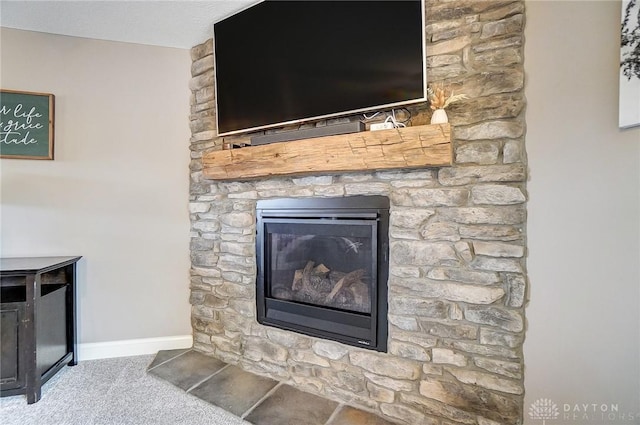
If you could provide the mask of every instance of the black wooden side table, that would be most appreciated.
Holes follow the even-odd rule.
[[[1,338],[0,355],[0,396],[25,394],[28,405],[37,402],[41,395],[41,386],[67,364],[72,366],[77,364],[76,291],[76,264],[81,257],[40,257],[6,258],[0,259],[0,331]]]

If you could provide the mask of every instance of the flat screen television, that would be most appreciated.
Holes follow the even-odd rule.
[[[422,0],[370,1],[295,1],[265,0],[214,24],[214,43],[216,115],[219,135],[235,134],[381,109],[392,108],[426,100],[426,76],[424,28],[424,6]]]

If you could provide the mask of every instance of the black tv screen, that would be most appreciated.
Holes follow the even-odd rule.
[[[273,1],[266,0],[214,24],[214,45],[217,119],[219,135],[240,133],[325,118],[399,106],[426,100],[426,78],[423,5],[421,0],[373,1]]]

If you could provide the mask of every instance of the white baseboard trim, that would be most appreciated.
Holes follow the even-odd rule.
[[[78,344],[78,357],[80,361],[141,355],[154,354],[161,350],[192,348],[193,340],[191,335],[177,336],[126,340],[91,343],[84,343]]]

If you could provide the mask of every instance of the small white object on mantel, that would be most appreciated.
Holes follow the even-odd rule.
[[[448,118],[447,114],[445,110],[441,108],[439,108],[434,110],[431,119],[430,123],[433,124],[439,124],[448,123]]]

